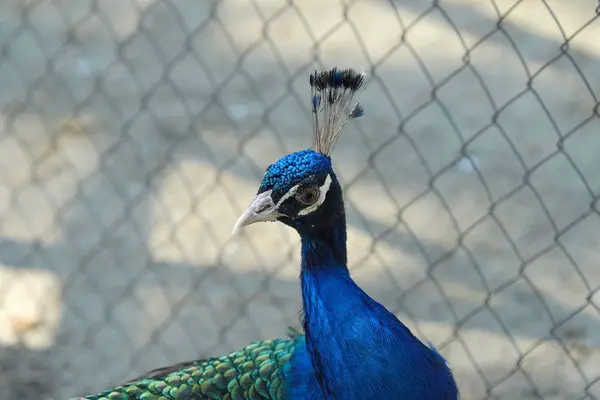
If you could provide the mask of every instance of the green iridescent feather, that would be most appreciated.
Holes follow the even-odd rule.
[[[255,342],[240,350],[226,356],[191,362],[155,370],[144,376],[102,393],[78,398],[72,400],[192,400],[209,399],[218,400],[269,399],[278,400],[283,399],[284,391],[282,376],[283,368],[294,352],[295,337],[282,339],[268,340]]]

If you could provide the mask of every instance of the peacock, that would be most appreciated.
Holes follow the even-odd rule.
[[[349,120],[363,115],[363,107],[353,100],[356,93],[364,87],[365,75],[350,69],[333,69],[310,73],[311,103],[313,115],[313,142],[310,148],[291,153],[281,158],[266,169],[255,198],[235,223],[234,231],[257,222],[278,221],[296,230],[301,238],[301,257],[300,280],[302,299],[302,323],[304,333],[294,332],[283,338],[255,342],[226,356],[198,360],[161,368],[102,393],[79,398],[93,400],[138,400],[253,399],[418,400],[457,400],[458,391],[453,374],[446,361],[431,344],[424,344],[392,313],[365,293],[352,278],[347,266],[346,225],[342,188],[332,166],[331,154],[343,128]]]

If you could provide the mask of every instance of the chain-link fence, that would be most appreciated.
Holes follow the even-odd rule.
[[[464,399],[600,399],[600,218],[597,201],[600,193],[600,25],[594,0],[220,0],[2,0],[0,10],[0,399],[56,399],[97,391],[152,368],[192,358],[226,353],[257,339],[283,336],[286,326],[299,326],[298,239],[292,231],[276,224],[249,227],[240,238],[229,238],[232,224],[254,194],[266,166],[285,153],[307,147],[310,142],[308,74],[314,67],[365,67],[370,85],[360,98],[367,115],[349,125],[334,154],[335,166],[344,183],[349,225],[350,266],[354,277],[369,293],[399,315],[421,337],[438,345],[453,367]]]

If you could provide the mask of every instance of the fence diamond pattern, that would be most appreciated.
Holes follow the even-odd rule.
[[[346,191],[351,267],[353,275],[368,292],[399,315],[421,338],[431,340],[452,363],[464,399],[600,399],[600,217],[599,213],[600,173],[596,160],[600,151],[600,8],[594,0],[265,0],[4,0],[0,10],[0,399],[57,399],[97,391],[155,367],[192,358],[228,352],[257,339],[282,336],[287,325],[298,327],[298,238],[286,228],[272,224],[248,228],[240,237],[229,237],[232,223],[252,196],[266,166],[284,153],[306,147],[311,139],[307,76],[314,67],[363,67],[370,81],[360,100],[367,112],[341,139],[334,158]]]

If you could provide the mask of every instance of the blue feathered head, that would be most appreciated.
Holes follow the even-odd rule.
[[[348,120],[359,117],[364,113],[359,103],[353,101],[355,93],[364,85],[364,74],[349,69],[341,70],[333,69],[321,72],[316,71],[310,76],[311,102],[313,113],[313,141],[312,148],[292,153],[281,158],[267,168],[256,196],[249,207],[239,218],[233,230],[257,222],[278,220],[297,228],[301,226],[326,223],[336,212],[339,207],[343,208],[340,185],[333,171],[330,156],[342,130]]]

